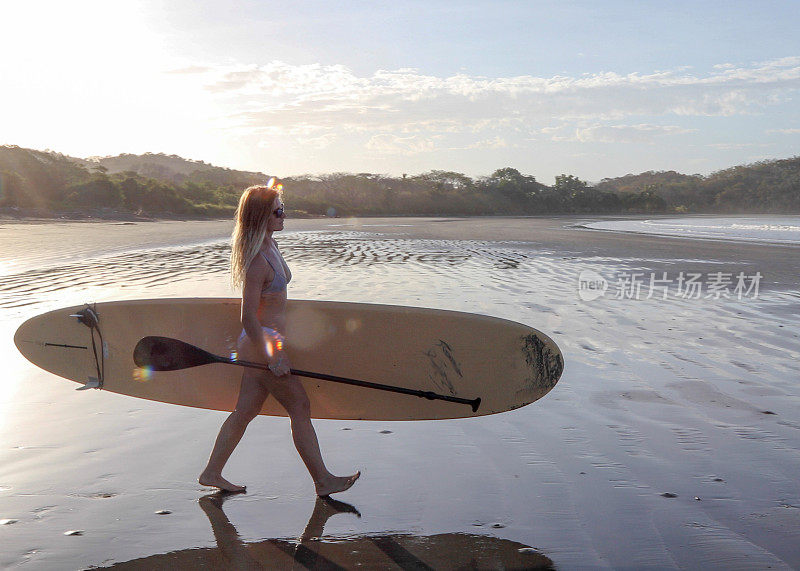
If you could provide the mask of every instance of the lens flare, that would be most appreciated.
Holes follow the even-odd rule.
[[[138,367],[133,370],[133,379],[138,382],[148,382],[152,379],[153,373],[152,367],[147,366],[145,367]]]

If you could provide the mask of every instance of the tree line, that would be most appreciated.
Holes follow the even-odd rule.
[[[707,176],[682,174],[672,171],[654,171],[603,180],[593,185],[572,175],[560,174],[550,186],[511,167],[502,168],[487,176],[472,178],[457,172],[435,170],[417,175],[390,176],[368,173],[337,173],[284,178],[286,208],[296,215],[491,215],[673,213],[800,213],[800,157],[736,166]],[[266,174],[225,169],[171,155],[123,155],[90,161],[72,158],[56,153],[6,146],[0,148],[0,208],[29,212],[103,215],[126,213],[150,216],[231,217],[243,188],[266,182]]]
[[[179,181],[143,175],[133,169],[112,173],[100,163],[86,163],[60,154],[7,146],[0,148],[0,209],[19,209],[34,215],[63,214],[101,216],[128,214],[151,216],[214,217],[231,216],[243,188],[262,180],[263,176],[252,176],[245,180],[232,176],[230,181],[220,180],[215,168],[205,175],[201,168]]]

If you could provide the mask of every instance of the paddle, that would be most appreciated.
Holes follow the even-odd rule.
[[[134,363],[140,367],[147,367],[155,371],[174,371],[214,363],[229,364],[264,370],[268,370],[267,365],[215,355],[188,343],[172,338],[156,336],[146,336],[138,342],[134,350]],[[481,402],[480,398],[470,400],[438,393],[352,379],[331,375],[294,369],[289,370],[295,375],[362,387],[410,395],[431,400],[440,400],[469,405],[476,413]]]

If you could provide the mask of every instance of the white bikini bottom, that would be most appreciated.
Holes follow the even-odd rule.
[[[278,350],[282,350],[284,339],[283,335],[276,330],[262,325],[263,334],[265,342],[270,342],[274,344],[279,344],[282,346],[278,348]],[[247,339],[247,332],[243,329],[238,339],[237,344],[240,345]]]

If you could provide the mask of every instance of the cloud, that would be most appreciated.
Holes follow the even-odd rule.
[[[649,115],[726,116],[749,113],[780,100],[781,95],[800,88],[800,57],[787,57],[746,67],[722,64],[706,75],[690,74],[685,70],[663,71],[648,74],[603,72],[576,77],[560,76],[547,77],[525,76],[488,78],[459,74],[448,77],[425,75],[413,69],[380,70],[367,77],[360,77],[342,65],[325,66],[317,64],[295,66],[277,61],[261,66],[220,66],[204,72],[205,89],[236,104],[251,121],[259,122],[290,113],[304,121],[330,122],[330,114],[343,113],[345,124],[383,124],[394,115],[420,123],[437,119],[455,122],[465,127],[476,120],[499,119],[515,115],[523,120],[548,117],[581,119]],[[210,66],[195,66],[199,70]]]
[[[382,154],[392,154],[411,155],[431,151],[435,149],[435,144],[433,140],[424,138],[417,136],[401,137],[390,134],[380,134],[372,137],[366,144],[366,148]]]
[[[475,142],[468,145],[464,148],[471,149],[498,149],[510,147],[508,143],[503,137],[497,136],[490,139],[487,139]]]
[[[749,149],[756,148],[763,148],[769,145],[762,143],[716,143],[707,145],[708,147],[724,151],[737,150]]]
[[[239,137],[277,154],[326,149],[361,153],[361,159],[420,155],[436,151],[514,149],[530,147],[533,141],[553,141],[587,146],[598,144],[656,144],[670,137],[680,137],[696,132],[691,122],[706,117],[735,117],[762,113],[789,100],[800,88],[800,57],[789,57],[746,65],[721,63],[702,73],[687,67],[643,73],[622,74],[608,71],[579,75],[488,77],[462,73],[439,77],[409,67],[360,75],[341,65],[293,65],[278,60],[264,64],[192,65],[180,71],[217,102],[223,118],[217,121],[229,137]]]
[[[673,125],[633,124],[614,124],[610,125],[598,124],[577,127],[569,124],[559,126],[542,128],[540,132],[552,141],[562,142],[601,143],[653,143],[657,137],[673,135],[678,135],[696,132],[696,129],[689,129]]]
[[[332,145],[338,140],[338,136],[332,133],[328,133],[315,137],[299,137],[297,140],[298,145],[303,148],[308,148],[318,150],[326,149]]]
[[[800,128],[785,128],[781,129],[772,129],[767,131],[767,133],[771,133],[788,134],[790,135],[795,134],[800,134]]]

